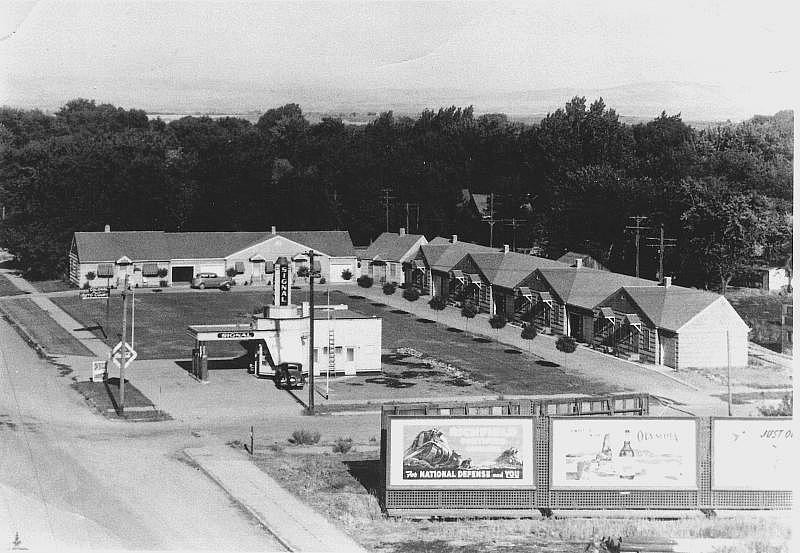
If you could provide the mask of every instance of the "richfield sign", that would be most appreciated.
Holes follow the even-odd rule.
[[[534,487],[533,425],[530,419],[508,417],[498,418],[464,418],[432,417],[418,418],[394,417],[389,420],[388,435],[388,487],[400,488],[417,487],[429,487],[436,488],[459,487],[485,488]]]

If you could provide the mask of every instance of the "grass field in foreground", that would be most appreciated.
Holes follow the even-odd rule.
[[[11,296],[23,294],[24,292],[20,290],[9,281],[5,276],[0,274],[0,297],[5,296]]]
[[[791,530],[790,514],[783,517],[746,512],[731,518],[708,519],[704,517],[675,520],[651,520],[639,518],[499,519],[444,520],[423,520],[389,519],[382,514],[376,495],[381,483],[383,469],[376,453],[358,454],[300,455],[287,453],[280,445],[266,449],[256,448],[255,463],[283,486],[330,520],[369,550],[391,553],[429,552],[434,553],[509,553],[516,552],[539,553],[583,553],[590,540],[604,536],[627,536],[669,538],[721,538],[736,539],[739,545],[725,553],[788,553]]]

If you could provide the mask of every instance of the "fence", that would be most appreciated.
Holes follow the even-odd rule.
[[[512,413],[517,404],[513,401],[492,405],[424,406],[432,414],[416,413],[409,417],[410,406],[386,406],[383,417],[382,454],[386,468],[385,509],[389,515],[486,516],[524,516],[534,510],[575,509],[791,509],[792,497],[790,489],[791,442],[790,418],[743,419],[626,417],[620,415],[601,417],[541,416],[542,404],[534,401],[530,413]],[[405,454],[409,443],[418,444],[425,428],[449,431],[453,451],[470,452],[470,436],[491,435],[496,447],[519,457],[504,467],[520,467],[520,471],[497,469],[488,472],[485,466],[455,465],[454,470],[407,470]],[[624,467],[622,430],[633,429],[639,465]],[[470,407],[495,409],[483,416],[467,416]],[[473,459],[480,454],[480,446],[469,455]],[[573,398],[573,405],[588,398]],[[591,437],[584,448],[584,437]],[[615,463],[614,471],[606,467]]]

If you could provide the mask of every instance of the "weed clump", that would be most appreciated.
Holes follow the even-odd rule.
[[[338,438],[333,445],[333,453],[339,453],[344,454],[348,452],[352,448],[353,444],[352,438]]]
[[[288,441],[293,444],[298,445],[313,445],[319,442],[321,435],[319,431],[311,431],[304,429],[299,429],[293,431],[291,436]]]

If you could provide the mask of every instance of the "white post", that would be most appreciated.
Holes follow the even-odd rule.
[[[131,293],[131,349],[135,349],[134,345],[135,329],[135,288],[132,288]]]
[[[727,361],[727,376],[728,398],[728,416],[732,416],[731,406],[732,402],[731,377],[731,354],[730,335],[730,331],[726,329]]]

